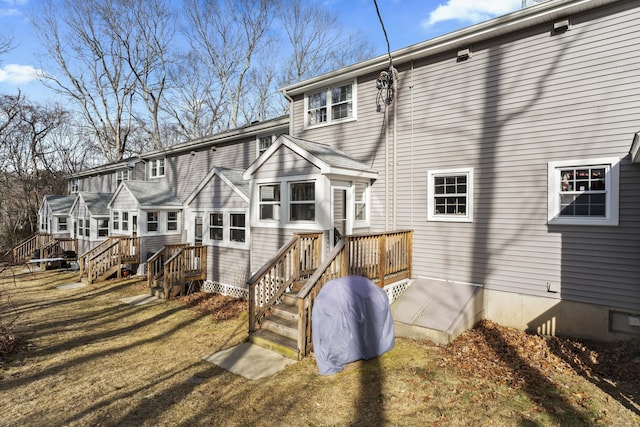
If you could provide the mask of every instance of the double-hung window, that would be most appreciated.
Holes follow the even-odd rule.
[[[336,122],[355,118],[355,82],[348,83],[329,87],[306,95],[306,100],[307,119],[305,123],[308,126],[314,126]]]
[[[58,217],[58,225],[57,227],[58,231],[67,231],[68,229],[67,221],[67,217]]]
[[[618,187],[619,183],[618,158],[604,158],[575,161],[548,162],[548,224],[595,225],[618,225]]]
[[[74,178],[71,180],[70,189],[70,193],[77,193],[79,190],[79,178]]]
[[[368,221],[367,208],[367,203],[369,184],[362,182],[355,182],[354,187],[355,194],[354,199],[355,221]]]
[[[155,211],[153,212],[147,212],[147,231],[150,232],[154,232],[158,231],[158,222],[159,212]]]
[[[246,217],[244,213],[230,213],[229,230],[229,238],[231,242],[245,243],[246,239]]]
[[[97,225],[98,232],[98,236],[100,237],[104,237],[108,236],[109,232],[109,220],[110,219],[107,218],[103,219],[98,219],[97,221],[98,227]]]
[[[224,238],[224,214],[220,212],[213,212],[215,213],[210,213],[209,218],[209,236],[210,240],[218,241],[222,241]]]
[[[115,210],[113,211],[112,212],[112,227],[114,231],[115,231],[119,230],[120,226],[120,212]]]
[[[289,194],[290,198],[289,207],[290,209],[289,220],[293,222],[298,221],[315,221],[315,184],[314,180],[309,182],[293,182],[289,183]]]
[[[121,227],[122,231],[128,231],[129,229],[129,213],[127,212],[122,212],[121,221]]]
[[[262,155],[272,144],[273,142],[273,138],[272,134],[267,136],[262,136],[258,137],[258,156]]]
[[[150,171],[150,175],[152,178],[165,176],[165,160],[166,159],[163,158],[159,159],[154,159],[149,162]]]
[[[177,231],[178,229],[178,212],[176,211],[168,211],[167,214],[167,231]]]
[[[121,169],[116,171],[116,186],[117,186],[123,181],[128,181],[130,178],[130,170],[128,169]]]
[[[427,220],[434,221],[473,222],[473,168],[467,168],[465,169],[438,170],[428,171],[428,204]]]
[[[259,216],[260,220],[272,220],[276,221],[280,219],[280,184],[265,184],[259,186]]]

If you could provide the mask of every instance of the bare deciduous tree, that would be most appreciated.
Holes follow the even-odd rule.
[[[58,68],[42,77],[45,84],[54,90],[72,99],[79,108],[87,124],[93,131],[105,159],[110,162],[121,159],[126,151],[128,138],[132,130],[134,97],[136,92],[136,77],[124,60],[126,53],[125,47],[114,39],[114,35],[106,24],[105,18],[109,17],[111,0],[65,0],[58,2],[48,1],[42,8],[42,15],[33,21],[43,45]]]
[[[266,0],[229,0],[211,1],[185,0],[186,34],[193,50],[201,59],[201,63],[213,70],[229,107],[226,128],[237,128],[241,118],[248,122],[252,118],[240,117],[243,100],[249,89],[246,78],[252,67],[255,59],[271,40],[268,31],[274,18],[272,6],[274,2]]]

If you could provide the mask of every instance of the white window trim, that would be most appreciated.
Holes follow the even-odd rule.
[[[582,225],[617,226],[619,222],[619,169],[620,157],[608,157],[606,158],[598,158],[556,161],[548,162],[548,208],[547,223],[550,225]],[[578,167],[600,166],[609,166],[606,176],[605,182],[606,188],[606,212],[604,218],[581,217],[560,217],[560,200],[558,191],[561,182],[560,169],[568,167]]]
[[[180,211],[178,210],[169,210],[165,212],[165,218],[164,224],[165,222],[166,231],[168,234],[171,233],[179,232],[180,230],[181,218]],[[169,223],[171,222],[175,222],[176,224],[176,229],[174,230],[169,230]],[[169,220],[169,213],[173,213],[172,212],[176,213],[176,219],[174,220]]]
[[[148,209],[143,211],[142,214],[144,221],[143,227],[144,235],[176,235],[182,233],[183,219],[184,212],[180,209],[168,209]],[[168,212],[178,212],[177,222],[177,230],[168,230],[167,227]],[[158,212],[158,220],[157,222],[158,226],[156,231],[149,231],[148,228],[149,223],[148,220],[148,214],[154,212]],[[138,232],[141,228],[140,219],[138,219]]]
[[[329,212],[324,212],[319,201],[326,200],[330,200],[330,185],[326,179],[320,175],[313,175],[308,175],[290,176],[273,179],[259,179],[254,181],[253,185],[250,222],[251,226],[270,228],[297,229],[303,226],[305,230],[316,231],[321,231],[331,219],[326,217]],[[296,221],[292,222],[288,220],[290,215],[289,208],[289,183],[307,181],[315,181],[315,194],[316,216],[315,221]],[[261,185],[280,184],[281,197],[280,202],[280,220],[260,220],[260,198],[259,189]]]
[[[68,232],[69,221],[70,222],[68,217],[64,216],[65,217],[57,217],[56,226],[56,231],[61,232]],[[62,223],[61,220],[65,220]],[[65,226],[62,229],[61,226]]]
[[[99,239],[108,237],[109,235],[110,227],[109,229],[110,223],[110,218],[97,218],[96,221],[96,237]],[[106,221],[108,226],[104,227],[100,227],[100,225],[102,221]],[[101,230],[106,232],[105,236],[101,236],[100,233]]]
[[[357,78],[349,81],[345,81],[325,87],[310,91],[304,94],[304,129],[308,129],[328,126],[334,124],[348,122],[357,120]],[[344,86],[351,83],[352,87],[352,116],[350,117],[334,120],[331,119],[331,90],[332,88]],[[309,104],[308,100],[310,95],[318,93],[326,90],[327,94],[327,102],[326,106],[327,110],[327,118],[326,122],[315,124],[309,124]]]
[[[250,214],[249,209],[226,208],[208,210],[204,213],[203,224],[203,244],[207,245],[243,249],[249,249],[250,243]],[[245,242],[235,242],[230,240],[231,220],[231,214],[241,214],[245,215]],[[216,213],[221,213],[223,216],[223,240],[214,240],[210,238],[210,230],[211,226],[210,219],[210,215]]]
[[[427,208],[427,220],[438,222],[473,222],[474,190],[474,168],[458,168],[454,169],[431,170],[427,172],[428,187]],[[449,215],[445,214],[435,215],[435,192],[434,177],[441,176],[461,175],[461,174],[467,175],[467,196],[466,215]]]
[[[78,193],[79,191],[79,178],[72,178],[70,184],[70,193]]]
[[[154,178],[158,178],[165,177],[166,171],[166,158],[160,158],[156,159],[153,159],[149,161],[149,177],[153,179]],[[159,173],[153,174],[154,168],[155,165],[155,170],[159,170],[159,164],[161,160],[163,164],[163,170],[162,174]]]

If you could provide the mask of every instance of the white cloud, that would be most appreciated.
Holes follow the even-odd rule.
[[[22,84],[30,82],[39,78],[43,72],[29,65],[8,64],[0,69],[0,83]]]
[[[493,0],[489,1],[475,0],[448,0],[446,4],[441,4],[434,10],[430,13],[429,18],[421,22],[423,27],[428,27],[437,23],[445,21],[453,20],[472,24],[488,20],[494,17],[508,13],[518,9],[522,6],[522,0]]]

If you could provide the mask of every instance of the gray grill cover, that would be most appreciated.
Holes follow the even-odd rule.
[[[327,375],[342,371],[347,363],[358,360],[374,358],[392,349],[395,343],[393,322],[387,294],[367,278],[359,276],[349,276],[328,281],[320,291],[312,309],[312,336],[314,351],[320,375]]]

